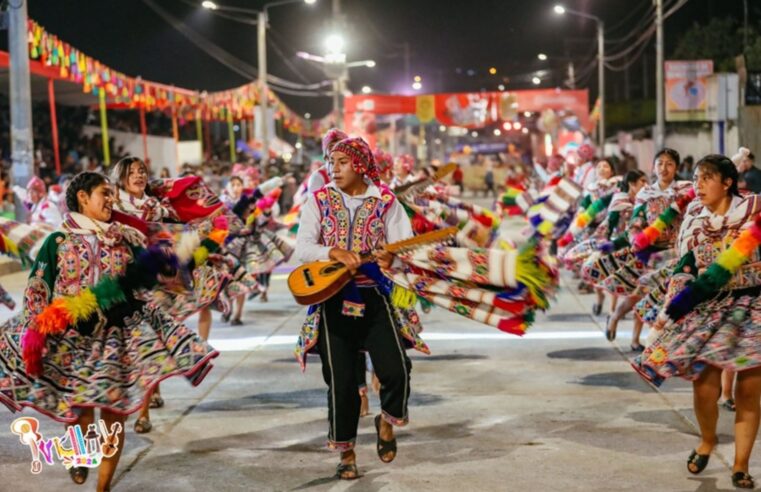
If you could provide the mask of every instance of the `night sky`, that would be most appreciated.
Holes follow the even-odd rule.
[[[410,75],[422,75],[424,92],[446,91],[493,90],[509,76],[508,89],[531,87],[530,76],[537,70],[555,70],[543,88],[560,84],[567,62],[561,57],[572,57],[580,70],[595,55],[595,22],[552,13],[553,0],[474,0],[468,1],[428,0],[341,0],[347,22],[348,60],[375,59],[377,67],[351,69],[349,87],[354,93],[367,83],[377,92],[410,92],[411,80],[404,80],[403,42],[409,42],[411,54]],[[29,16],[80,50],[127,74],[192,89],[215,91],[239,86],[249,81],[204,53],[140,0],[29,0]],[[326,78],[320,69],[295,56],[296,50],[323,54],[323,41],[330,28],[331,0],[317,0],[317,5],[294,4],[271,9],[269,38],[276,46],[268,45],[269,72],[290,81],[315,83]],[[201,35],[250,65],[256,66],[256,28],[222,18],[193,5],[201,0],[154,0]],[[605,34],[611,39],[623,37],[640,23],[652,0],[567,0],[565,6],[599,15],[610,28]],[[666,53],[673,47],[678,33],[696,21],[704,22],[713,16],[742,18],[742,0],[691,0],[666,22]],[[331,98],[280,96],[295,110],[321,117],[331,109]],[[256,8],[266,3],[258,0],[218,0],[221,5]],[[761,16],[761,1],[749,0],[751,22],[758,23]],[[542,63],[535,56],[545,52],[551,59]],[[288,67],[277,47],[301,74]],[[594,75],[588,78],[594,98]],[[494,66],[498,75],[489,75],[488,68]],[[607,50],[622,49],[613,43]],[[667,6],[677,0],[665,0]]]

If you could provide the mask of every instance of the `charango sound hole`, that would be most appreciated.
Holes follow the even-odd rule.
[[[332,263],[320,269],[320,274],[323,275],[329,275],[337,271],[343,267],[343,265],[339,263]]]

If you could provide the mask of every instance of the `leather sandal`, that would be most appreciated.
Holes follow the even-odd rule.
[[[397,443],[395,438],[390,441],[383,440],[380,436],[380,425],[382,417],[380,414],[375,417],[375,425],[377,436],[377,442],[376,447],[378,455],[381,461],[385,463],[390,463],[395,459],[397,452]],[[392,453],[394,453],[389,460],[388,455]]]
[[[160,394],[154,392],[151,397],[149,405],[149,408],[154,409],[160,408],[164,407],[165,403],[163,399]]]
[[[705,469],[709,462],[710,454],[704,455],[698,454],[696,450],[693,450],[687,462],[687,468],[689,472],[695,475],[699,474]],[[694,465],[695,469],[691,468],[690,465]]]
[[[345,463],[340,463],[337,465],[335,477],[341,480],[351,480],[358,479],[359,477],[358,469],[355,463],[343,464]]]
[[[89,468],[83,467],[73,467],[68,470],[70,475],[73,482],[79,485],[81,485],[85,483],[88,477],[89,472]]]
[[[733,486],[737,488],[748,489],[753,489],[755,485],[754,480],[752,476],[745,472],[736,472],[732,474],[732,480]]]
[[[137,419],[133,427],[135,432],[139,434],[144,434],[149,433],[152,429],[152,423],[149,418],[142,417]]]

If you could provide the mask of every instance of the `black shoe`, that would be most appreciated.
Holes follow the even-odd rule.
[[[592,312],[594,316],[600,316],[602,311],[602,304],[595,303],[592,307]]]
[[[222,319],[222,321],[226,323],[230,321],[231,315],[232,314],[223,314]]]
[[[375,417],[375,426],[377,435],[376,450],[381,461],[385,463],[390,463],[395,459],[397,452],[397,444],[395,436],[391,441],[384,441],[380,436],[380,428],[382,416],[380,414]]]
[[[616,337],[616,333],[611,331],[609,328],[610,320],[610,316],[608,316],[606,320],[605,336],[608,341],[614,341]]]
[[[736,472],[732,474],[732,480],[733,486],[737,488],[748,489],[754,489],[755,484],[752,476],[745,472]]]
[[[242,326],[243,324],[241,320],[242,319],[236,318],[230,322],[231,326]]]
[[[688,460],[687,464],[687,468],[689,472],[696,475],[700,473],[705,469],[709,462],[710,454],[706,455],[702,455],[698,454],[696,450],[693,450]],[[694,469],[689,466],[694,465]]]
[[[83,467],[73,467],[69,469],[70,476],[73,482],[79,485],[84,484],[88,478],[89,468]]]
[[[359,475],[357,467],[355,463],[345,464],[339,463],[336,470],[336,477],[341,480],[354,480],[359,478]]]
[[[639,344],[635,345],[630,345],[631,351],[637,353],[641,353],[643,352],[645,348],[643,345]]]

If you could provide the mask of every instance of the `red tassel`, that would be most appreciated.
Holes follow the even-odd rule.
[[[557,245],[560,247],[564,247],[568,245],[573,239],[573,235],[571,233],[567,233],[557,241]]]
[[[212,224],[213,228],[215,229],[228,230],[229,228],[229,224],[226,216],[223,215],[219,215],[213,219]]]
[[[521,316],[513,318],[505,318],[499,321],[497,328],[501,331],[519,336],[523,336],[525,333],[524,318]]]
[[[686,206],[690,204],[695,197],[695,192],[694,187],[688,189],[685,193],[679,196],[676,201],[677,206],[679,211],[682,212],[685,210]]]
[[[22,356],[24,361],[26,374],[32,377],[39,377],[42,373],[43,366],[42,363],[42,356],[45,346],[46,340],[46,336],[35,329],[27,327],[22,337],[21,343],[22,347]]]
[[[496,298],[494,302],[494,306],[500,309],[504,310],[513,314],[523,314],[528,306],[525,302],[519,301],[511,301],[499,298]]]
[[[435,225],[420,214],[415,214],[412,218],[411,222],[414,233],[420,234],[428,232],[435,230]]]
[[[492,218],[484,215],[474,215],[475,220],[476,220],[484,226],[488,228],[492,228],[493,222]]]

